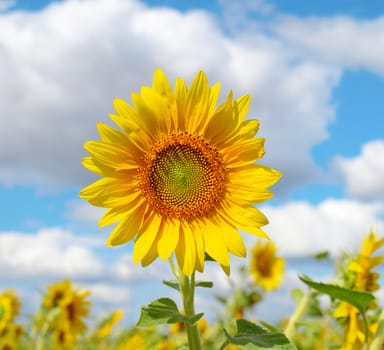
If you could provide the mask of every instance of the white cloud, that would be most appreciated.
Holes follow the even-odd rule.
[[[290,256],[300,255],[299,256],[307,255],[306,256],[327,250],[334,254],[338,254],[343,250],[354,250],[358,248],[364,234],[368,233],[371,228],[379,230],[379,232],[383,233],[384,223],[383,217],[384,211],[384,203],[362,203],[357,201],[342,199],[328,199],[318,204],[311,204],[307,202],[291,202],[285,205],[277,207],[267,206],[262,209],[269,219],[270,223],[265,229],[278,246],[282,254]]]
[[[332,88],[338,83],[341,71],[315,60],[300,56],[284,41],[266,33],[262,24],[247,27],[229,36],[222,31],[219,19],[204,11],[181,12],[165,8],[150,8],[136,1],[108,0],[71,0],[53,4],[39,12],[14,12],[2,15],[0,26],[0,84],[1,124],[7,126],[0,129],[0,180],[3,184],[38,183],[43,187],[77,185],[90,181],[91,177],[81,166],[80,159],[84,154],[82,145],[85,140],[96,137],[95,121],[107,121],[107,114],[112,112],[111,101],[115,96],[129,99],[130,91],[137,91],[141,85],[150,83],[153,69],[160,65],[173,80],[177,76],[182,76],[189,80],[198,69],[205,69],[211,82],[222,81],[224,92],[233,87],[236,96],[246,93],[252,93],[253,103],[250,115],[261,119],[261,135],[267,137],[267,158],[265,162],[285,172],[282,187],[289,188],[309,180],[319,174],[310,154],[310,148],[327,138],[327,127],[334,117],[334,110],[330,102]]]
[[[382,58],[384,55],[384,17],[382,16],[375,19],[357,19],[345,16],[325,17],[312,17],[304,19],[291,16],[281,16],[278,21],[271,29],[277,33],[286,40],[290,41],[291,45],[296,48],[318,60],[322,60],[344,68],[363,68],[384,74],[384,62]]]
[[[129,302],[131,296],[131,292],[129,288],[112,285],[101,283],[94,284],[90,284],[85,287],[90,290],[91,294],[91,298],[97,302],[105,304],[112,304],[123,305]]]
[[[384,140],[375,140],[362,145],[361,152],[358,156],[351,158],[342,157],[340,156],[333,159],[332,165],[335,171],[341,174],[346,184],[347,193],[354,197],[367,200],[377,200],[382,201],[384,197]]]
[[[57,279],[64,278],[93,278],[100,277],[103,272],[103,264],[89,248],[89,240],[78,239],[71,233],[59,228],[49,228],[40,230],[34,234],[15,232],[0,232],[0,268],[3,279],[20,279],[53,278]]]
[[[66,218],[70,220],[74,220],[87,223],[96,226],[99,220],[104,213],[106,209],[104,208],[96,207],[91,205],[87,202],[82,200],[72,200],[67,203],[67,211],[65,214]]]
[[[128,253],[124,253],[119,256],[114,265],[110,269],[110,275],[117,279],[119,281],[128,281],[132,282],[145,281],[151,281],[156,280],[160,281],[166,279],[170,279],[172,274],[168,261],[164,262],[159,258],[156,260],[148,267],[143,268],[140,264],[134,265],[132,254]]]

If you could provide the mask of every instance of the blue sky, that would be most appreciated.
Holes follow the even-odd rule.
[[[262,207],[271,221],[266,230],[285,256],[301,256],[327,249],[335,253],[345,249],[354,249],[371,226],[383,233],[384,213],[384,60],[384,4],[380,1],[246,1],[159,1],[88,0],[56,1],[0,0],[0,104],[2,108],[0,136],[0,257],[1,287],[16,285],[26,294],[53,280],[68,277],[92,290],[96,303],[103,308],[113,308],[136,299],[134,310],[154,296],[146,291],[153,277],[169,278],[166,264],[160,262],[148,269],[133,266],[130,245],[111,249],[103,247],[109,230],[96,227],[102,211],[88,206],[77,197],[79,189],[94,179],[79,163],[85,153],[82,146],[85,140],[96,138],[96,121],[108,122],[107,114],[112,113],[112,98],[121,97],[129,101],[131,92],[150,82],[154,68],[160,65],[172,81],[179,75],[189,81],[199,68],[205,70],[211,83],[221,80],[223,93],[232,88],[236,96],[249,92],[252,96],[251,116],[261,120],[260,135],[266,137],[267,154],[262,163],[283,171],[284,177],[275,188],[276,198]],[[287,272],[287,288],[295,283],[297,265]],[[218,278],[213,267],[208,273],[225,290],[225,277]],[[254,242],[253,237],[244,236],[250,248]],[[30,305],[38,299],[32,295]],[[110,300],[111,293],[119,297]]]

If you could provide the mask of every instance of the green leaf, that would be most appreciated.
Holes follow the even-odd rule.
[[[279,333],[280,330],[275,326],[270,324],[265,321],[260,320],[259,323],[260,321],[260,323],[267,331],[277,333],[275,332]]]
[[[209,281],[196,281],[195,284],[196,287],[211,288],[213,287],[213,282]]]
[[[192,325],[196,324],[204,315],[204,313],[198,313],[200,314],[196,314],[188,318],[187,317],[187,322],[191,324]]]
[[[330,251],[322,251],[324,252],[320,252],[314,255],[314,257],[315,259],[320,260],[328,259],[330,255],[329,252]]]
[[[246,345],[251,344],[254,346],[248,346],[245,348],[254,349],[262,349],[285,350],[297,350],[295,346],[288,339],[284,334],[276,332],[269,332],[261,327],[248,321],[243,319],[236,320],[238,333],[234,336],[229,335],[225,328],[224,331],[225,335],[230,343],[237,345]]]
[[[180,291],[179,282],[178,280],[167,280],[169,281],[163,280],[162,283],[169,287],[174,289],[178,291]]]
[[[291,290],[291,295],[294,300],[296,304],[296,306],[299,305],[304,296],[304,291],[299,288],[295,288]]]
[[[154,301],[147,306],[141,308],[141,312],[139,320],[137,323],[137,326],[147,327],[150,326],[162,324],[166,324],[178,322],[183,318],[185,318],[178,310],[176,303],[172,300],[168,298],[161,298]]]
[[[356,307],[360,312],[363,319],[364,325],[365,337],[366,343],[368,340],[368,323],[365,311],[368,306],[376,299],[371,293],[353,290],[348,288],[342,287],[335,285],[316,282],[313,281],[307,277],[301,276],[300,275],[300,279],[306,284],[317,291],[328,295],[333,298],[346,302]]]
[[[307,277],[301,276],[299,278],[306,284],[310,287],[324,294],[326,294],[333,298],[346,302],[354,306],[362,313],[364,313],[365,309],[376,299],[372,294],[367,292],[357,291],[339,286],[335,285],[316,282],[313,281]]]

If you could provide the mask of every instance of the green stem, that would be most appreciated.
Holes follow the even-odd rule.
[[[179,270],[179,280],[180,290],[182,297],[183,305],[186,317],[189,318],[195,314],[194,305],[195,278],[194,272],[190,278],[184,275],[180,268]],[[196,323],[192,325],[189,321],[185,322],[187,332],[189,347],[190,350],[202,350],[200,339],[200,335]]]
[[[374,336],[370,347],[369,350],[381,350],[384,344],[384,311],[382,311],[381,315],[380,315],[378,328]]]
[[[35,346],[35,350],[43,350],[44,348],[45,338],[49,330],[52,323],[59,315],[61,311],[59,307],[56,307],[48,312],[46,316],[43,324],[38,334]]]
[[[290,339],[292,339],[295,331],[295,325],[297,321],[301,318],[306,311],[307,308],[310,302],[313,295],[312,291],[308,291],[304,296],[297,307],[294,313],[290,319],[289,322],[284,331],[285,335]]]

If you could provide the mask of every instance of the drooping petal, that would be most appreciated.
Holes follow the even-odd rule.
[[[262,231],[259,227],[268,224],[268,219],[256,208],[252,206],[240,206],[233,202],[228,202],[230,203],[225,203],[225,207],[223,204],[223,210],[218,213],[224,220],[231,224],[235,227],[238,227],[243,230],[261,237],[268,238],[264,231]]]
[[[171,255],[175,249],[179,241],[180,226],[180,222],[177,220],[166,220],[163,226],[160,234],[158,240],[158,245],[157,243],[158,251],[159,255],[162,260],[168,260]]]
[[[215,260],[222,265],[227,266],[230,264],[230,258],[229,260],[228,250],[225,244],[220,231],[218,227],[213,225],[209,220],[204,220],[202,230],[204,233],[204,239],[205,249],[208,254]]]
[[[196,270],[203,272],[204,268],[205,252],[204,233],[203,233],[199,224],[199,222],[195,222],[197,223],[191,223],[191,231],[193,234],[196,246]]]
[[[133,214],[131,215],[126,215],[119,223],[114,229],[110,235],[107,242],[107,246],[114,246],[122,244],[127,242],[133,239],[137,233],[143,221],[143,216],[141,212],[145,209],[137,210],[138,215]]]
[[[155,241],[157,236],[159,232],[162,219],[160,215],[155,213],[146,221],[148,221],[147,225],[142,228],[135,242],[133,252],[133,259],[135,264],[141,261],[147,254],[151,246],[156,243]]]
[[[188,224],[180,226],[182,227],[182,233],[179,239],[183,239],[185,248],[184,255],[182,270],[184,274],[184,275],[189,276],[192,274],[195,269],[196,257],[196,245],[194,237],[194,233],[193,233],[190,228]]]

